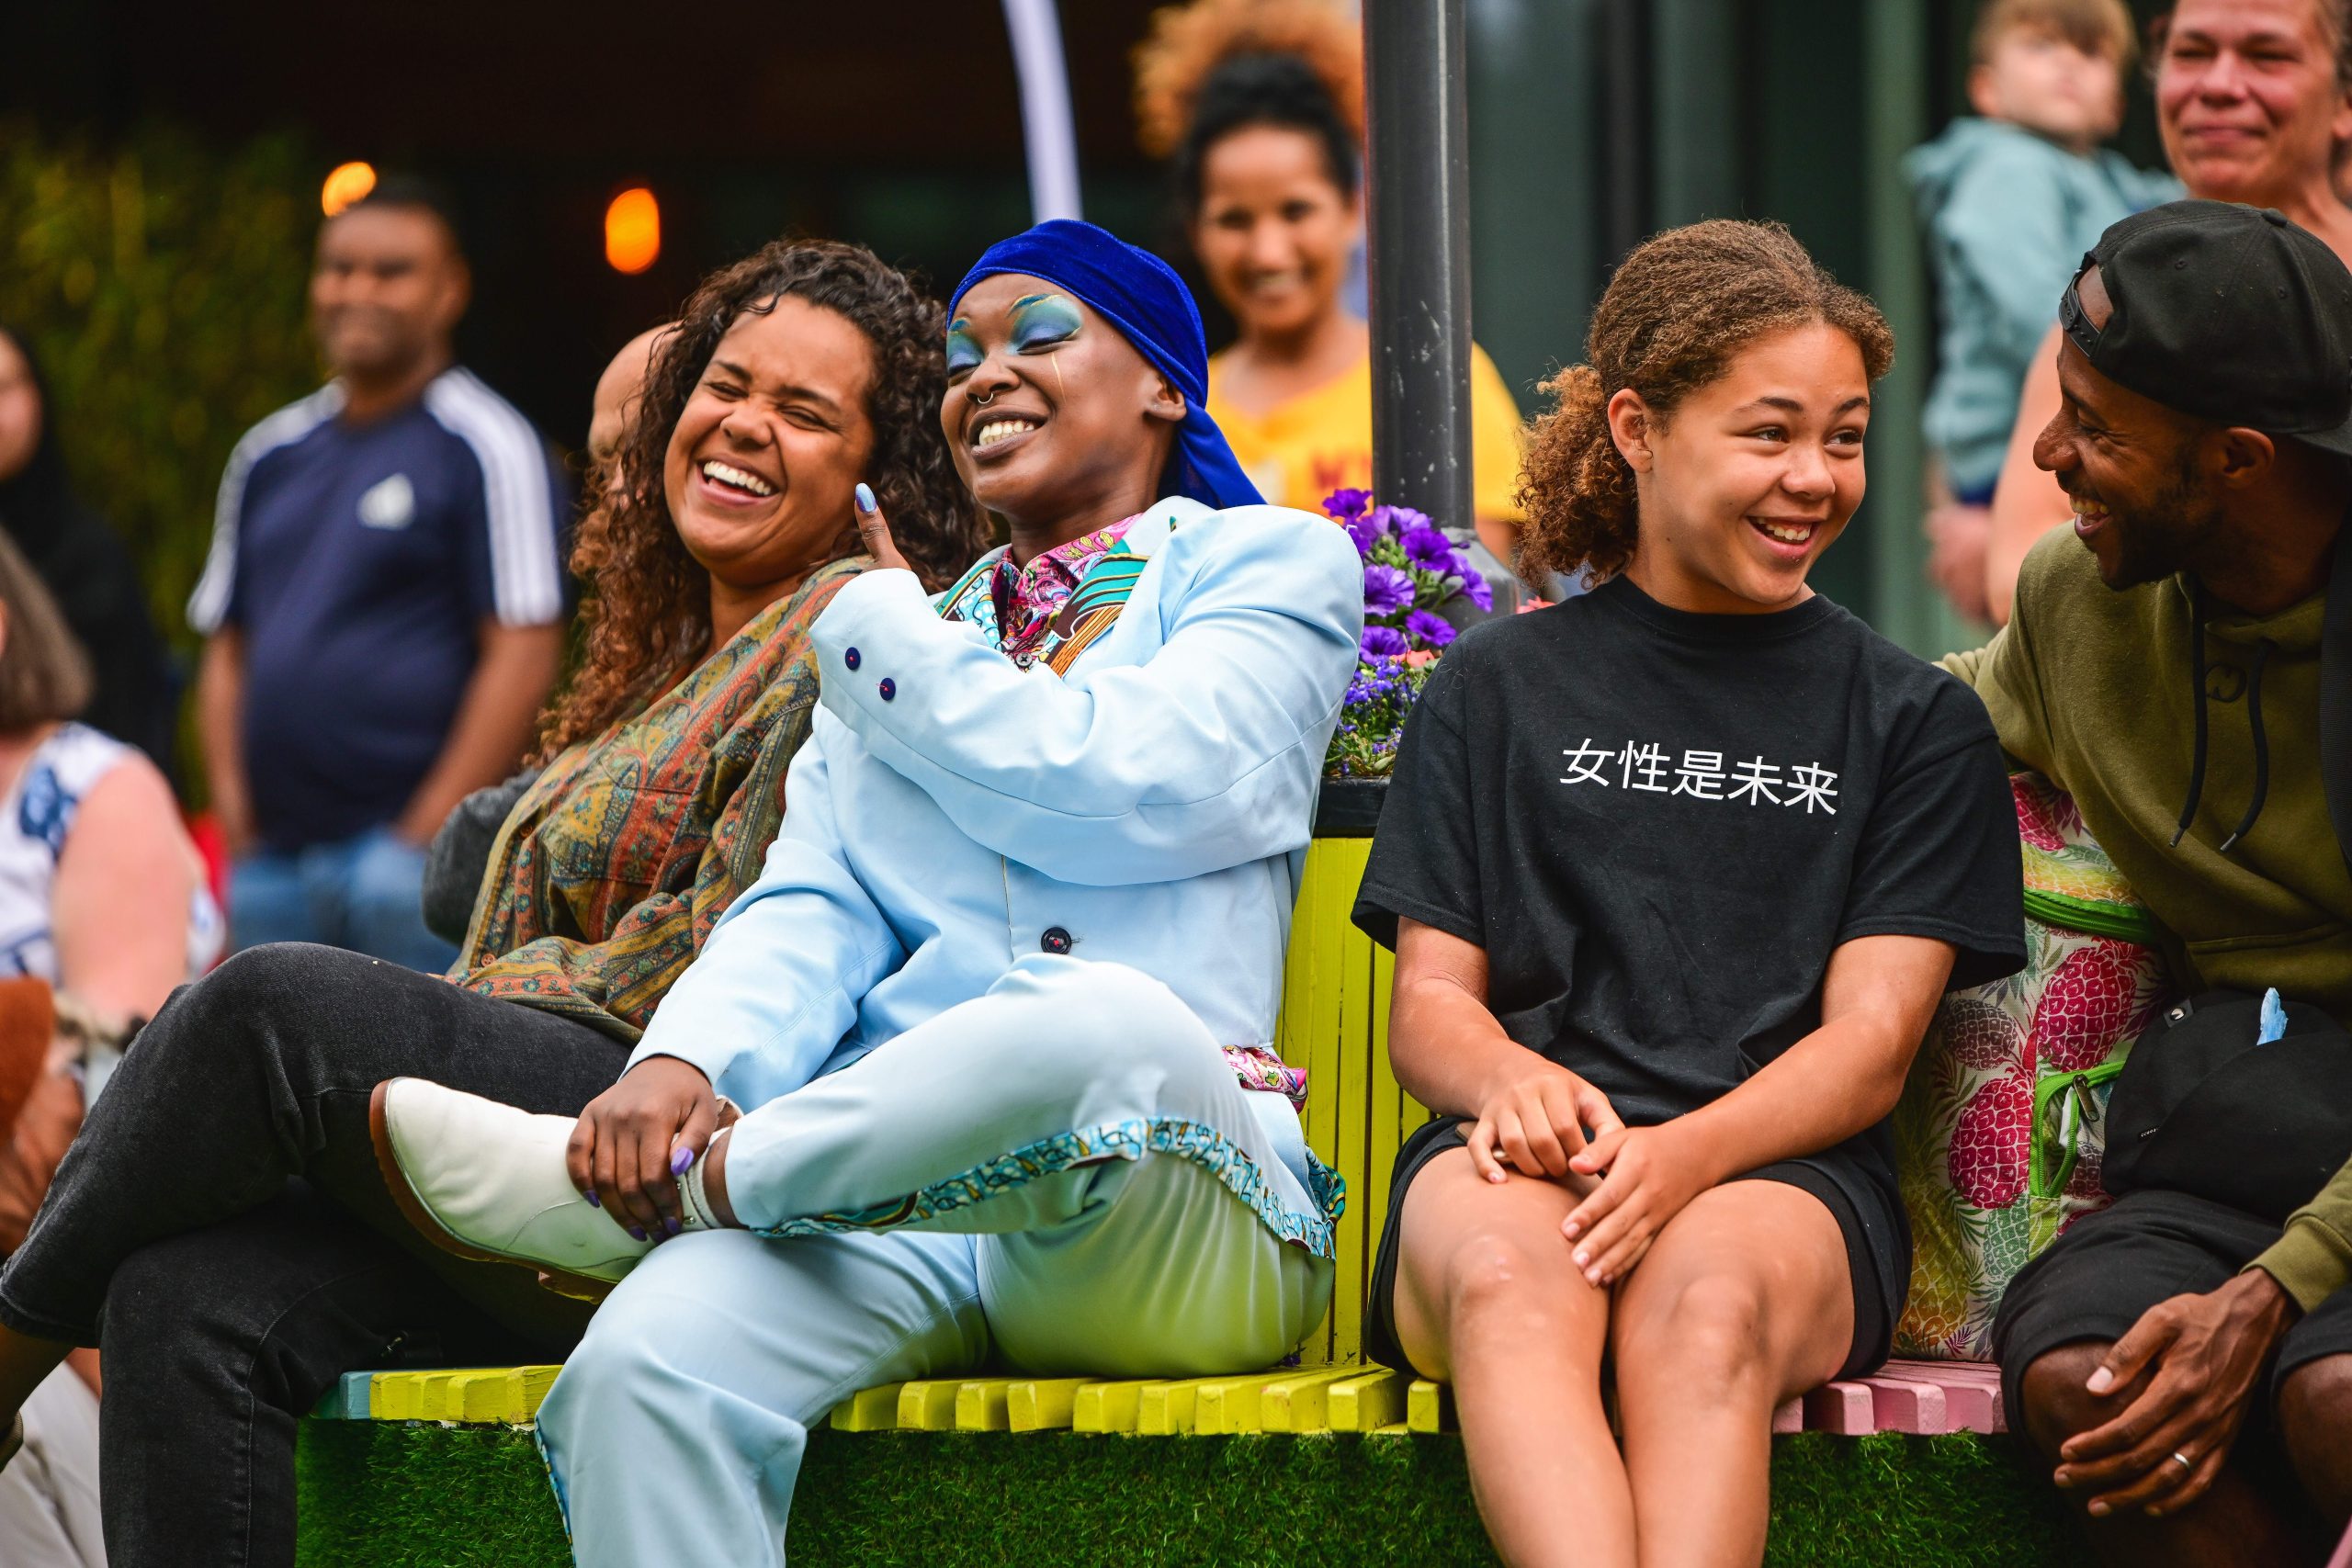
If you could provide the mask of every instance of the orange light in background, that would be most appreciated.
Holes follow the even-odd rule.
[[[326,216],[332,218],[368,194],[377,184],[377,173],[369,164],[363,162],[349,162],[337,166],[327,176],[322,190],[322,208]]]
[[[607,263],[623,275],[638,275],[650,267],[659,256],[661,243],[660,209],[652,191],[641,186],[621,192],[609,205],[605,219],[605,247]]]

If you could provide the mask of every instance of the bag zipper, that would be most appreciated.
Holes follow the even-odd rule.
[[[2086,1131],[2097,1128],[2103,1141],[2107,1104],[2094,1092],[2110,1083],[2121,1071],[2128,1057],[2039,1080],[2034,1089],[2029,1191],[2032,1198],[2046,1199],[2059,1195],[2079,1161],[2081,1141]],[[2054,1171],[2052,1168],[2053,1145],[2056,1149]]]

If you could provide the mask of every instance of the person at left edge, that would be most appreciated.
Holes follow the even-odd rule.
[[[559,555],[562,482],[540,438],[522,414],[454,361],[451,334],[469,300],[469,275],[453,224],[433,186],[390,176],[322,228],[310,290],[312,329],[335,379],[261,422],[236,445],[221,480],[211,553],[187,608],[191,626],[207,638],[198,682],[198,724],[213,804],[229,841],[231,945],[300,940],[349,948],[424,971],[447,969],[456,950],[425,929],[420,910],[424,846],[460,799],[507,776],[522,753],[558,667],[564,594]]]

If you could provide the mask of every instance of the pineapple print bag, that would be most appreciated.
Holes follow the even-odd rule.
[[[2012,776],[2023,863],[2028,966],[2013,976],[1947,996],[1912,1071],[1895,1117],[1898,1178],[1916,1238],[1909,1303],[1894,1338],[1898,1356],[1989,1361],[1992,1320],[2008,1280],[2076,1217],[2110,1201],[2100,1186],[2108,1097],[2133,1041],[2159,1013],[2165,983],[2151,918],[2086,830],[2070,797],[2035,773]]]

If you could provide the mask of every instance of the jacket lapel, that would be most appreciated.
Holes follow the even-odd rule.
[[[1163,499],[1135,520],[1116,548],[1097,561],[1076,588],[1063,615],[1069,628],[1064,639],[1046,661],[1057,674],[1066,676],[1077,659],[1113,629],[1157,551],[1182,523],[1209,511],[1202,503],[1182,497]]]

